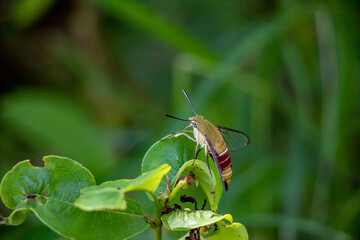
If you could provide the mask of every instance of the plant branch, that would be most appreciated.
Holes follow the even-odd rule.
[[[155,193],[151,192],[150,193],[153,198],[155,205],[156,211],[155,209],[155,214],[154,221],[150,222],[150,225],[154,232],[154,236],[155,240],[161,240],[162,238],[162,229],[161,212],[161,208],[159,200]]]
[[[162,238],[162,224],[158,225],[157,227],[153,228],[154,234],[154,236],[155,240],[161,240]],[[161,224],[161,219],[160,222]]]

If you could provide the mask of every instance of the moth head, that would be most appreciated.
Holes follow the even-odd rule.
[[[204,119],[203,116],[195,116],[193,117],[189,117],[189,120],[192,126],[192,127],[197,128],[198,128],[199,124],[201,124],[201,123],[203,120]]]

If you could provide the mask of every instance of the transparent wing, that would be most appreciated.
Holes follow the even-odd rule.
[[[230,152],[231,151],[239,151],[246,147],[250,142],[250,138],[244,133],[240,131],[224,127],[220,126],[216,126],[220,132]]]

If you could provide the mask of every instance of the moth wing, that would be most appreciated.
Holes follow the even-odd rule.
[[[219,131],[223,138],[230,152],[231,151],[239,151],[246,147],[250,142],[250,138],[243,132],[236,130],[220,126],[217,126],[215,125]]]

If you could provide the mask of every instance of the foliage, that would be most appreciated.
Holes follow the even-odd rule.
[[[2,178],[20,159],[31,159],[35,166],[40,157],[50,154],[61,155],[74,159],[91,171],[99,183],[122,178],[132,179],[140,175],[140,159],[151,144],[164,135],[184,128],[186,124],[161,117],[165,113],[174,114],[180,117],[189,117],[192,113],[180,89],[187,90],[197,111],[213,123],[243,131],[251,137],[252,145],[239,153],[232,153],[233,175],[230,190],[217,206],[220,213],[229,213],[246,226],[251,236],[261,239],[295,240],[300,239],[360,239],[358,224],[360,216],[359,138],[360,134],[359,39],[359,1],[267,1],[263,0],[241,1],[180,1],[106,0],[76,1],[42,0],[3,1],[0,5],[0,74],[1,78],[0,105],[0,174]],[[28,214],[27,220],[18,228],[0,226],[0,239],[59,239],[58,235],[45,226],[34,216]],[[144,200],[147,196],[135,191],[125,196],[142,202],[142,211],[151,217],[153,202]],[[184,234],[167,230],[166,239],[177,239]],[[152,231],[145,231],[133,239],[151,239]],[[7,217],[12,213],[0,202],[0,212]],[[21,221],[22,211],[10,215]],[[194,204],[187,203],[187,208],[194,209]]]
[[[126,179],[111,181],[96,185],[93,175],[84,167],[71,159],[55,156],[48,156],[43,158],[44,167],[35,167],[27,160],[19,163],[9,172],[5,175],[0,187],[0,195],[6,206],[14,211],[2,223],[15,226],[23,223],[26,218],[26,212],[34,213],[42,222],[54,231],[65,237],[72,239],[125,239],[145,230],[150,226],[154,229],[155,239],[161,239],[162,233],[162,225],[173,231],[199,229],[214,224],[219,227],[214,236],[221,239],[227,236],[233,239],[248,240],[247,235],[239,235],[239,224],[234,228],[232,216],[228,214],[222,216],[215,213],[221,194],[215,194],[217,190],[215,179],[209,172],[206,164],[200,160],[187,160],[190,155],[194,153],[193,148],[186,147],[195,144],[189,144],[190,140],[184,137],[164,139],[154,144],[145,155],[142,166],[144,173],[132,180]],[[141,204],[134,200],[125,198],[125,194],[132,191],[143,191],[150,195],[155,204],[155,216],[152,221],[142,213]],[[186,195],[180,195],[184,192],[190,194],[186,189],[194,187],[196,193],[189,196],[195,203],[195,210],[185,210],[184,199]],[[197,208],[197,203],[205,194],[207,198],[201,210]],[[172,175],[169,171],[173,168],[168,164],[183,163]],[[166,178],[165,187],[158,187],[165,174]],[[204,210],[206,201],[209,201],[211,211]],[[226,224],[223,219],[229,220],[230,224]],[[243,226],[240,231],[247,233]],[[154,169],[146,171],[149,167]],[[177,206],[172,209],[171,205]]]
[[[54,231],[66,237],[74,239],[122,239],[127,238],[149,227],[144,221],[141,212],[141,205],[134,201],[127,204],[126,210],[122,211],[93,211],[91,212],[83,211],[76,207],[74,203],[81,189],[95,184],[94,178],[88,170],[73,160],[66,158],[54,156],[43,157],[44,167],[33,167],[29,161],[24,161],[17,164],[4,178],[0,186],[0,191],[1,197],[6,206],[15,211],[4,222],[10,225],[20,225],[25,219],[26,210],[33,213],[46,225]]]

